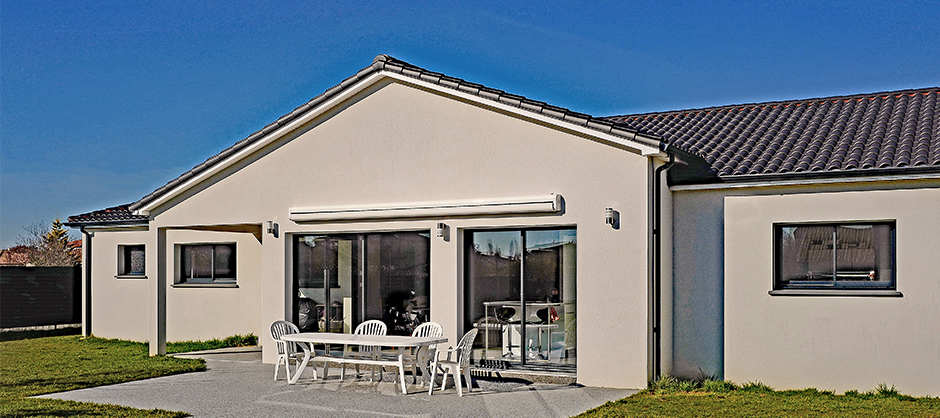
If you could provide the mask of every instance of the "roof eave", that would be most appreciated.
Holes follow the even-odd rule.
[[[767,185],[807,184],[828,182],[832,180],[849,181],[911,180],[932,179],[940,179],[940,166],[920,166],[914,167],[909,166],[905,167],[823,171],[809,171],[782,173],[755,174],[715,177],[698,181],[688,181],[676,182],[672,185],[681,187],[685,186],[694,187],[745,187]]]
[[[116,227],[141,226],[149,226],[149,219],[144,220],[131,220],[109,221],[78,222],[69,222],[63,223],[63,225],[71,228],[94,227],[107,227],[111,226]]]

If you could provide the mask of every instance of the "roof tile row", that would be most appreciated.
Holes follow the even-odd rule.
[[[66,225],[73,226],[84,226],[92,224],[106,223],[115,224],[145,222],[148,220],[148,216],[138,215],[134,215],[128,208],[130,204],[126,204],[77,215],[69,216]]]
[[[613,117],[609,119],[628,125],[637,130],[661,136],[676,146],[703,157],[721,177],[748,175],[912,167],[940,167],[940,88],[926,88],[882,93],[730,106]]]

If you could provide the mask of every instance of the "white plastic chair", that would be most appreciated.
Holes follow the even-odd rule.
[[[387,331],[387,326],[382,320],[367,320],[357,326],[353,333],[356,335],[386,335]],[[379,352],[380,347],[372,346],[359,346],[358,354],[348,351],[348,345],[344,345],[343,352],[343,357],[347,359],[347,355],[362,357],[370,357],[375,359]],[[375,367],[373,364],[370,378],[374,381]],[[346,368],[344,364],[341,373],[341,379],[344,379]],[[359,373],[359,366],[357,363],[356,368],[357,376]]]
[[[454,380],[459,396],[462,396],[462,386],[460,381],[462,376],[467,386],[468,392],[472,391],[472,385],[470,375],[469,361],[472,354],[472,345],[479,331],[476,327],[467,332],[460,340],[456,348],[452,347],[445,351],[438,351],[433,363],[432,368],[431,386],[428,393],[431,394],[433,390],[433,382],[435,381],[438,367],[444,368],[444,372],[441,389],[444,390],[446,386],[448,370],[449,368]],[[440,354],[446,352],[447,356],[445,360],[440,360]],[[452,353],[456,356],[455,360],[451,360]]]
[[[425,322],[416,327],[412,333],[412,337],[443,337],[443,327],[439,324],[435,322]],[[417,356],[418,352],[416,351],[405,355],[404,361],[411,364],[413,378],[415,383],[417,381],[417,372],[418,360]],[[431,359],[435,358],[436,354],[436,344],[427,347],[428,358]]]
[[[290,363],[299,364],[303,357],[306,351],[302,343],[284,341],[281,337],[285,335],[299,333],[298,327],[292,323],[287,321],[280,320],[272,323],[270,330],[273,339],[276,344],[278,354],[274,374],[274,380],[276,381],[281,363],[285,365],[286,379],[290,382]],[[314,378],[316,380],[316,368],[312,367]]]

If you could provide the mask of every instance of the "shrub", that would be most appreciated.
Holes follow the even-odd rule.
[[[195,341],[173,342],[167,344],[167,354],[207,350],[229,347],[240,347],[257,345],[257,337],[250,333],[246,335],[236,335],[228,337],[223,340],[216,339],[205,341]]]
[[[732,382],[728,381],[708,379],[702,383],[702,389],[706,392],[725,393],[734,391],[738,389],[737,385]]]
[[[771,393],[775,391],[770,387],[758,381],[754,382],[749,381],[743,385],[739,388],[743,391],[755,393]]]
[[[257,345],[257,336],[249,333],[249,334],[243,336],[241,335],[236,335],[228,337],[224,340],[224,343],[232,347],[236,347],[253,346]]]
[[[683,386],[679,379],[676,378],[667,374],[662,374],[659,379],[649,383],[649,393],[654,394],[671,394],[679,392],[687,391]]]
[[[876,397],[890,399],[905,400],[909,401],[915,399],[908,395],[904,395],[899,392],[893,384],[889,387],[884,383],[879,383],[872,394]]]
[[[696,390],[700,388],[699,382],[688,380],[678,380],[678,390],[682,392],[691,392]]]

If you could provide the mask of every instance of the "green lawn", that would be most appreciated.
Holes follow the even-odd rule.
[[[853,390],[844,395],[836,395],[830,392],[813,389],[782,391],[777,391],[758,383],[751,383],[740,386],[727,382],[706,381],[704,385],[700,383],[675,381],[670,385],[654,384],[652,388],[624,399],[606,404],[580,415],[585,418],[626,417],[940,417],[940,398],[915,398],[899,394],[894,388],[883,386],[863,394]]]
[[[31,416],[63,416],[182,417],[186,413],[160,410],[141,410],[116,406],[45,399],[33,399],[29,396],[188,372],[205,370],[204,361],[161,356],[149,357],[146,344],[90,337],[86,339],[73,335],[36,338],[36,334],[16,334],[4,333],[0,345],[0,417]],[[931,417],[940,418],[940,398],[915,398],[900,394],[891,387],[883,386],[865,393],[852,392],[842,395],[810,389],[798,391],[775,391],[761,384],[751,383],[740,386],[721,381],[687,382],[666,378],[652,385],[651,389],[586,412],[580,417],[704,417],[708,416],[733,417]],[[168,352],[180,352],[256,343],[255,336],[236,336],[221,341],[168,343]]]
[[[186,413],[158,410],[147,411],[116,406],[45,399],[33,399],[29,396],[124,382],[154,377],[205,370],[203,360],[173,358],[164,356],[149,357],[147,344],[91,337],[84,339],[76,335],[39,337],[43,333],[4,333],[0,348],[0,417],[27,416],[80,416],[175,417],[186,416]],[[179,352],[253,343],[254,336],[243,337],[237,336],[226,340],[201,343],[188,342],[168,344],[168,352]]]

